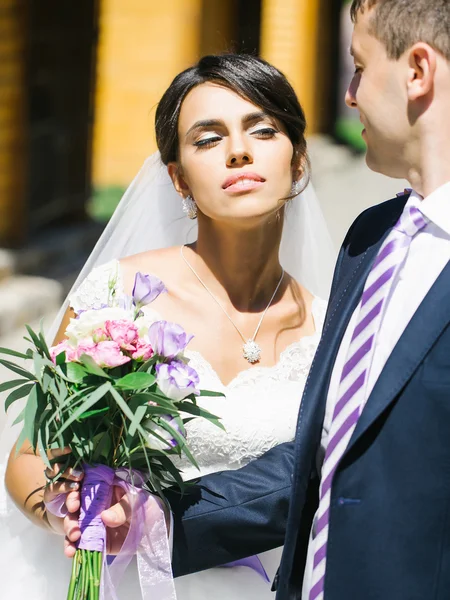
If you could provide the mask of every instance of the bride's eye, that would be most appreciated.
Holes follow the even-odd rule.
[[[215,137],[211,137],[199,140],[193,143],[193,145],[197,147],[202,149],[206,149],[215,146],[222,138],[219,136],[213,136]]]
[[[253,131],[252,134],[262,138],[265,139],[273,138],[278,132],[276,129],[270,127],[266,127]]]

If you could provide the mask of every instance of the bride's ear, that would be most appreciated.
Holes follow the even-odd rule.
[[[309,166],[309,160],[307,154],[303,154],[298,147],[294,152],[292,163],[292,171],[293,181],[300,181],[304,176],[308,174]]]
[[[189,193],[189,187],[185,180],[184,180],[180,166],[175,162],[170,162],[167,166],[167,170],[175,189],[180,196],[184,199]]]

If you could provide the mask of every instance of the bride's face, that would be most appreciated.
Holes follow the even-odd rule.
[[[266,114],[258,107],[229,89],[212,83],[204,83],[189,92],[182,105],[178,122],[179,145],[179,161],[168,165],[170,175],[178,192],[183,196],[192,195],[201,213],[214,220],[231,221],[242,220],[247,222],[266,217],[278,210],[285,202],[285,198],[290,195],[293,179],[298,177],[293,160],[294,148],[281,122]]]

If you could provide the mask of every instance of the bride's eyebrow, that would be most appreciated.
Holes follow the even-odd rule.
[[[191,134],[196,131],[201,130],[206,130],[211,129],[217,127],[225,127],[224,121],[220,119],[206,119],[204,120],[200,120],[196,122],[190,127],[186,133],[186,138]],[[270,118],[269,115],[262,111],[256,111],[243,116],[241,121],[244,126],[250,126],[256,123],[266,119]]]
[[[262,111],[258,111],[256,112],[250,113],[246,115],[242,118],[242,123],[247,126],[249,126],[266,119],[271,119],[271,117],[266,113]]]
[[[223,121],[218,119],[208,119],[204,120],[201,120],[194,123],[188,130],[185,137],[187,137],[193,132],[197,130],[210,129],[216,127],[222,127],[225,125]]]

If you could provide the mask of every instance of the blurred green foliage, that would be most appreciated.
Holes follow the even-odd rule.
[[[95,188],[87,207],[88,213],[91,218],[97,221],[106,222],[110,219],[117,205],[125,192],[125,188],[115,185],[99,188]]]

